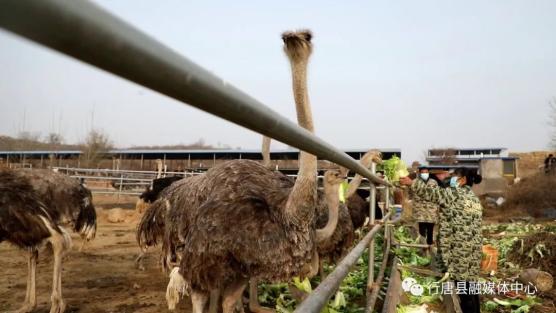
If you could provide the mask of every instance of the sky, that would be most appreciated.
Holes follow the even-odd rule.
[[[282,49],[281,33],[286,30],[308,28],[314,32],[314,50],[309,67],[309,90],[317,135],[337,147],[347,149],[400,148],[406,161],[423,160],[426,149],[434,147],[505,147],[512,151],[546,150],[549,142],[548,102],[556,96],[556,22],[556,1],[521,1],[508,0],[470,1],[204,1],[96,0],[97,4],[249,94],[286,117],[295,120],[289,65]],[[101,129],[120,147],[190,143],[202,138],[208,144],[255,149],[260,147],[260,135],[130,82],[0,30],[0,134],[15,136],[22,131],[44,134],[59,131],[68,143],[81,142],[91,128]],[[274,143],[272,149],[285,148],[282,143]]]

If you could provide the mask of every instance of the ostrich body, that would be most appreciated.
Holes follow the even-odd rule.
[[[85,243],[95,238],[97,228],[96,215],[91,192],[75,178],[49,170],[12,170],[12,173],[22,180],[27,180],[39,198],[49,209],[49,213],[53,220],[59,225],[68,225],[72,227],[73,231],[79,233],[83,241],[81,248],[83,250]]]
[[[170,247],[177,242],[182,245],[180,267],[173,270],[167,292],[167,298],[170,309],[175,307],[178,291],[188,285],[192,291],[193,310],[197,313],[202,312],[211,290],[223,290],[223,313],[232,312],[235,304],[250,277],[272,281],[283,281],[295,276],[313,275],[315,266],[311,267],[318,259],[316,243],[328,238],[334,230],[337,220],[331,218],[323,230],[317,230],[315,224],[315,210],[317,199],[316,157],[302,151],[300,155],[300,167],[297,179],[294,184],[282,174],[277,173],[254,161],[244,160],[230,161],[214,167],[198,178],[197,182],[188,184],[175,200],[171,201],[170,211],[167,215],[164,246]],[[313,133],[312,116],[308,99],[306,81],[306,68],[311,49],[311,34],[307,32],[284,33],[285,51],[291,63],[298,124]],[[330,216],[337,216],[338,202],[338,188],[341,181],[339,173],[327,172],[325,179],[325,193],[331,209]]]
[[[191,288],[204,299],[209,291],[219,289],[224,291],[224,308],[236,302],[226,296],[237,295],[238,289],[242,290],[249,277],[271,281],[285,281],[294,276],[313,276],[318,266],[308,267],[307,264],[315,261],[317,238],[325,241],[333,230],[335,222],[332,218],[322,229],[316,229],[315,205],[307,210],[301,218],[293,219],[283,210],[295,185],[292,179],[280,173],[269,170],[257,162],[248,160],[233,160],[212,168],[195,182],[188,182],[184,193],[176,193],[169,199],[171,209],[166,218],[164,249],[169,258],[175,259],[175,255],[181,256],[180,271],[185,273],[184,278]],[[330,171],[326,173],[325,196],[329,203],[328,207],[338,209],[338,187],[342,180],[338,173]],[[195,186],[207,192],[196,193]],[[242,175],[230,175],[226,173],[236,173]]]
[[[53,282],[50,313],[59,313],[64,312],[66,304],[62,297],[61,283],[62,259],[65,254],[71,247],[71,239],[69,235],[61,225],[68,222],[73,224],[74,231],[79,232],[84,242],[94,238],[96,230],[96,213],[92,205],[90,192],[75,180],[60,174],[47,171],[23,171],[1,170],[0,175],[0,242],[7,241],[20,248],[28,251],[28,270],[26,296],[23,305],[17,312],[31,312],[36,306],[36,265],[39,249],[47,243],[51,244],[54,257],[53,276]]]

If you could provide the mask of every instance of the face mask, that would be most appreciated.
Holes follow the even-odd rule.
[[[454,188],[459,186],[458,179],[459,178],[455,176],[450,178],[450,187],[453,187]]]
[[[420,176],[422,180],[427,181],[429,178],[429,173],[420,173]]]

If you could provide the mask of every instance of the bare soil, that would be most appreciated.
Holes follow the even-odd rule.
[[[107,222],[104,211],[98,207],[111,207],[133,208],[137,197],[121,198],[119,202],[112,196],[94,197],[99,215],[97,237],[85,247],[83,252],[78,251],[82,239],[72,233],[74,246],[63,262],[62,286],[63,296],[67,304],[66,312],[100,313],[105,312],[169,312],[166,305],[165,292],[168,279],[157,264],[159,250],[151,252],[145,262],[145,271],[137,270],[134,261],[139,251],[135,239],[135,230],[138,217],[128,219],[125,223],[114,224]],[[4,242],[0,247],[0,312],[8,312],[19,308],[25,298],[27,267],[26,253]],[[40,251],[37,269],[37,307],[35,313],[49,312],[52,277],[52,254],[48,248]],[[178,306],[177,312],[190,312],[190,300],[185,296]]]

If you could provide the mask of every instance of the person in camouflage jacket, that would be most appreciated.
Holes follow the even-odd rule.
[[[471,189],[472,184],[480,182],[479,175],[471,175],[467,169],[458,169],[451,181],[450,188],[440,188],[427,186],[422,180],[417,179],[413,181],[409,178],[401,178],[400,183],[411,186],[411,191],[422,198],[440,205],[438,244],[441,269],[449,274],[451,279],[463,282],[476,282],[479,278],[482,253],[482,239],[481,228],[483,208],[478,198]],[[480,311],[480,304],[478,295],[460,295],[463,313]]]
[[[418,224],[419,234],[426,239],[426,244],[433,245],[433,232],[435,224],[438,222],[438,204],[434,202],[429,201],[423,197],[411,191],[410,188],[410,195],[412,199],[412,203],[413,217]],[[438,183],[434,179],[430,178],[429,170],[423,166],[419,171],[419,175],[417,179],[421,181],[428,186],[433,187],[438,187]]]

